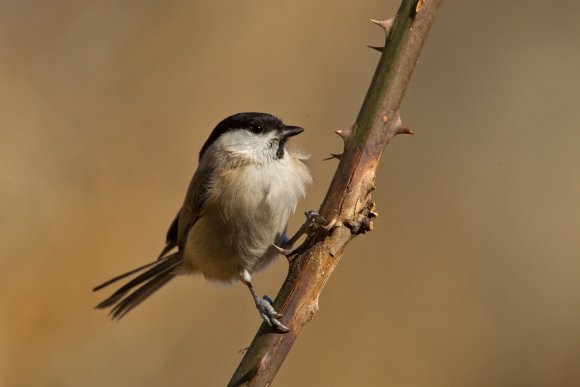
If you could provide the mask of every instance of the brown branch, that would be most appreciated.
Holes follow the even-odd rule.
[[[386,40],[379,63],[359,114],[351,130],[337,132],[344,140],[345,146],[337,169],[319,213],[329,221],[328,225],[309,234],[305,242],[306,249],[291,262],[288,275],[274,303],[275,309],[284,314],[282,321],[291,331],[285,335],[276,332],[263,323],[230,381],[229,385],[268,386],[273,379],[305,323],[312,319],[318,309],[318,300],[323,288],[337,264],[347,243],[356,235],[371,230],[373,219],[376,215],[370,193],[374,188],[376,170],[384,148],[396,134],[414,133],[403,126],[400,117],[399,108],[421,50],[442,0],[403,0],[396,17],[385,21],[373,21],[386,31]]]

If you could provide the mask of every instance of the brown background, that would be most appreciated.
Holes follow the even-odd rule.
[[[225,1],[203,2],[154,1],[72,1],[11,0],[0,2],[0,386],[218,386],[226,383],[260,322],[246,289],[240,285],[215,287],[197,278],[180,278],[117,324],[92,307],[109,292],[94,295],[89,289],[104,279],[152,259],[160,250],[166,229],[180,205],[202,142],[219,119],[238,111],[268,111],[308,130],[292,144],[311,153],[316,184],[291,221],[293,229],[303,220],[302,211],[318,208],[337,162],[320,159],[341,149],[341,141],[331,132],[353,124],[379,55],[364,46],[382,43],[383,34],[367,20],[393,15],[398,1]],[[579,3],[575,1],[448,1],[444,3],[410,85],[402,111],[405,122],[418,135],[397,138],[385,152],[375,196],[381,216],[373,233],[352,242],[323,294],[316,318],[306,327],[276,379],[276,386],[580,386],[580,150]],[[254,280],[259,291],[275,296],[288,266],[282,259]]]

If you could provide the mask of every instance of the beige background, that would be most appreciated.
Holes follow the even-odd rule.
[[[302,220],[302,211],[318,208],[337,162],[320,159],[341,149],[340,139],[331,133],[353,123],[379,56],[364,46],[382,43],[383,33],[367,19],[392,16],[398,1],[234,1],[194,2],[166,1],[3,1],[0,7],[0,386],[218,386],[226,383],[260,322],[246,289],[240,285],[216,287],[197,278],[179,278],[118,324],[91,308],[108,293],[92,294],[91,286],[155,257],[196,165],[197,151],[218,120],[238,111],[268,111],[308,130],[292,144],[311,153],[316,184],[291,222],[294,229]],[[276,386],[580,386],[580,76],[580,7],[576,1],[447,1],[443,4],[402,106],[404,120],[418,135],[397,138],[385,152],[375,196],[381,216],[373,233],[352,242],[321,298],[319,313],[303,332],[276,379]],[[275,296],[288,266],[281,260],[254,280],[259,291]]]

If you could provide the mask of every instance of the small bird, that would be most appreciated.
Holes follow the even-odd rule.
[[[288,139],[302,132],[302,128],[285,124],[272,114],[250,112],[236,114],[222,120],[213,130],[201,149],[197,169],[189,185],[184,202],[168,230],[165,245],[157,260],[115,277],[94,288],[94,292],[127,277],[142,272],[95,307],[100,309],[112,307],[110,315],[118,320],[178,275],[201,273],[208,280],[227,282],[241,280],[249,289],[260,314],[267,323],[283,332],[289,331],[278,319],[282,316],[274,310],[268,297],[258,298],[252,283],[251,274],[263,268],[273,261],[277,255],[297,239],[286,237],[286,228],[289,217],[294,211],[299,200],[303,198],[312,179],[309,169],[304,162],[308,157],[285,149]]]

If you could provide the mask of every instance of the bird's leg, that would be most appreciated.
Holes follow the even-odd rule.
[[[263,298],[259,298],[254,289],[251,279],[250,273],[246,270],[240,273],[240,278],[243,283],[247,286],[251,293],[257,308],[263,320],[269,325],[275,327],[279,332],[286,333],[291,330],[284,325],[277,319],[283,316],[274,309],[272,305],[273,301],[266,295],[263,296]]]
[[[292,249],[292,247],[300,237],[306,233],[307,227],[305,222],[291,238],[287,237],[285,231],[282,237],[280,242],[280,246],[273,244],[273,247],[280,253],[289,259],[296,254],[296,249]]]
[[[294,256],[301,252],[302,245],[295,249],[292,249],[292,247],[301,236],[308,233],[312,230],[316,229],[323,226],[327,223],[326,220],[315,211],[310,210],[305,212],[306,217],[306,221],[291,238],[285,237],[282,241],[281,246],[273,245],[275,249],[279,251],[282,255],[286,256],[290,260]]]

